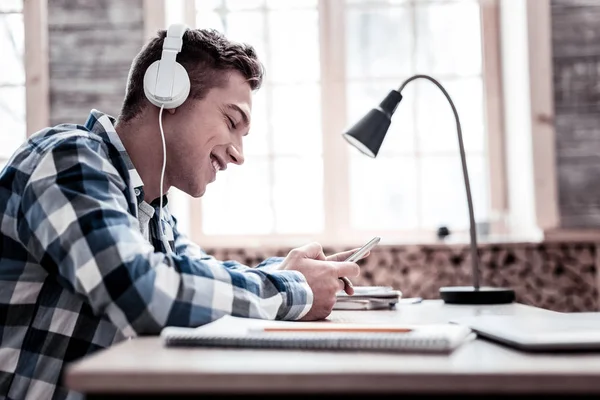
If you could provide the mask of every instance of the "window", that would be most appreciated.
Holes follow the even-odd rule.
[[[351,124],[380,101],[390,89],[396,88],[409,76],[423,72],[439,79],[452,97],[460,115],[477,220],[487,219],[488,211],[482,65],[480,9],[476,1],[412,1],[379,4],[369,1],[352,0],[346,5],[346,85],[347,123]],[[444,224],[455,230],[468,229],[468,216],[454,118],[449,104],[439,89],[427,81],[419,80],[412,83],[403,91],[404,99],[395,115],[386,140],[377,159],[372,160],[352,150],[349,158],[350,192],[349,190],[351,229],[395,231],[433,230]]]
[[[23,0],[3,0],[0,4],[0,46],[2,53],[0,60],[0,102],[0,125],[2,129],[0,133],[0,166],[3,166],[14,151],[23,141],[26,136],[25,101],[25,78],[24,55],[24,31]]]
[[[271,1],[266,3],[241,0],[226,3],[198,1],[197,27],[215,27],[224,32],[232,39],[252,43],[268,71],[264,84],[254,97],[251,134],[245,142],[246,163],[243,167],[233,168],[222,174],[208,190],[203,200],[202,228],[205,235],[238,234],[248,235],[259,234],[315,234],[323,230],[324,223],[323,184],[323,154],[321,120],[319,41],[319,16],[316,0],[291,2]]]
[[[407,86],[387,137],[377,158],[369,159],[347,144],[340,133],[416,72],[430,74],[441,82],[453,98],[461,119],[477,222],[488,223],[493,216],[492,199],[503,195],[495,192],[489,175],[499,157],[489,145],[489,132],[498,132],[490,123],[490,107],[485,103],[487,86],[484,40],[494,40],[484,36],[484,13],[495,7],[495,2],[486,0],[199,0],[188,0],[185,5],[169,2],[169,7],[193,9],[196,15],[184,21],[197,27],[218,29],[232,39],[252,44],[266,67],[266,80],[254,97],[251,133],[245,142],[246,165],[231,167],[209,186],[200,206],[194,205],[193,237],[204,246],[246,244],[250,241],[260,244],[318,240],[324,243],[358,243],[375,234],[394,240],[432,239],[438,226],[445,225],[455,232],[468,230],[468,215],[454,119],[450,107],[442,93],[429,81],[417,80]]]

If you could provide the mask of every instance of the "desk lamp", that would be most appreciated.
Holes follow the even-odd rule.
[[[403,97],[401,93],[405,86],[412,81],[419,78],[427,79],[438,87],[443,93],[449,102],[456,121],[458,140],[467,199],[470,223],[470,247],[472,267],[472,286],[465,286],[443,287],[439,289],[441,298],[447,303],[458,304],[495,304],[510,303],[515,300],[515,292],[511,289],[480,286],[479,261],[473,208],[461,127],[457,111],[448,93],[438,81],[427,75],[415,75],[405,80],[398,90],[391,90],[378,107],[371,110],[353,126],[342,134],[344,138],[361,152],[372,158],[376,157],[390,125],[392,116]]]

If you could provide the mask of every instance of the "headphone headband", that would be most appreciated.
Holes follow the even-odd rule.
[[[166,36],[163,43],[163,50],[169,50],[173,51],[180,52],[182,47],[183,41],[183,36],[188,29],[184,24],[173,24],[168,28]]]
[[[181,50],[183,42],[183,36],[187,29],[186,25],[180,24],[174,24],[169,27],[163,43],[163,49],[157,76],[155,95],[159,100],[169,101],[168,100],[173,97],[174,70],[176,62],[176,56]]]

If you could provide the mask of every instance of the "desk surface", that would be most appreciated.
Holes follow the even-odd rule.
[[[449,355],[409,354],[384,354],[380,353],[291,350],[225,349],[182,349],[165,348],[157,336],[126,341],[71,364],[66,370],[65,381],[70,388],[85,393],[222,393],[226,394],[249,393],[428,393],[543,393],[600,393],[600,353],[566,354],[533,354],[520,351],[481,339],[468,342]],[[328,318],[335,321],[372,322],[396,321],[411,323],[445,322],[453,318],[482,314],[506,314],[533,315],[550,311],[518,304],[486,306],[447,305],[440,301],[433,300],[413,305],[401,305],[390,311],[336,311]]]

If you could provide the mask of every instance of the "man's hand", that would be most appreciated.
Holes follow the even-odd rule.
[[[360,249],[359,247],[354,249],[334,254],[326,257],[328,261],[344,261],[354,254],[354,253]],[[342,277],[344,278],[339,278],[344,280],[345,284],[344,291],[349,295],[354,295],[354,288],[352,282],[346,277]],[[367,257],[370,253],[370,251],[362,256],[358,261],[363,259]]]
[[[317,320],[326,318],[331,312],[336,301],[336,293],[345,288],[344,282],[338,278],[343,277],[355,277],[359,276],[360,272],[358,265],[353,262],[347,262],[341,261],[350,255],[353,251],[335,254],[329,257],[325,256],[321,245],[317,243],[313,243],[294,249],[289,253],[280,266],[282,270],[296,270],[302,273],[306,279],[313,292],[313,304],[311,309],[301,320]],[[346,257],[342,256],[347,253]]]

